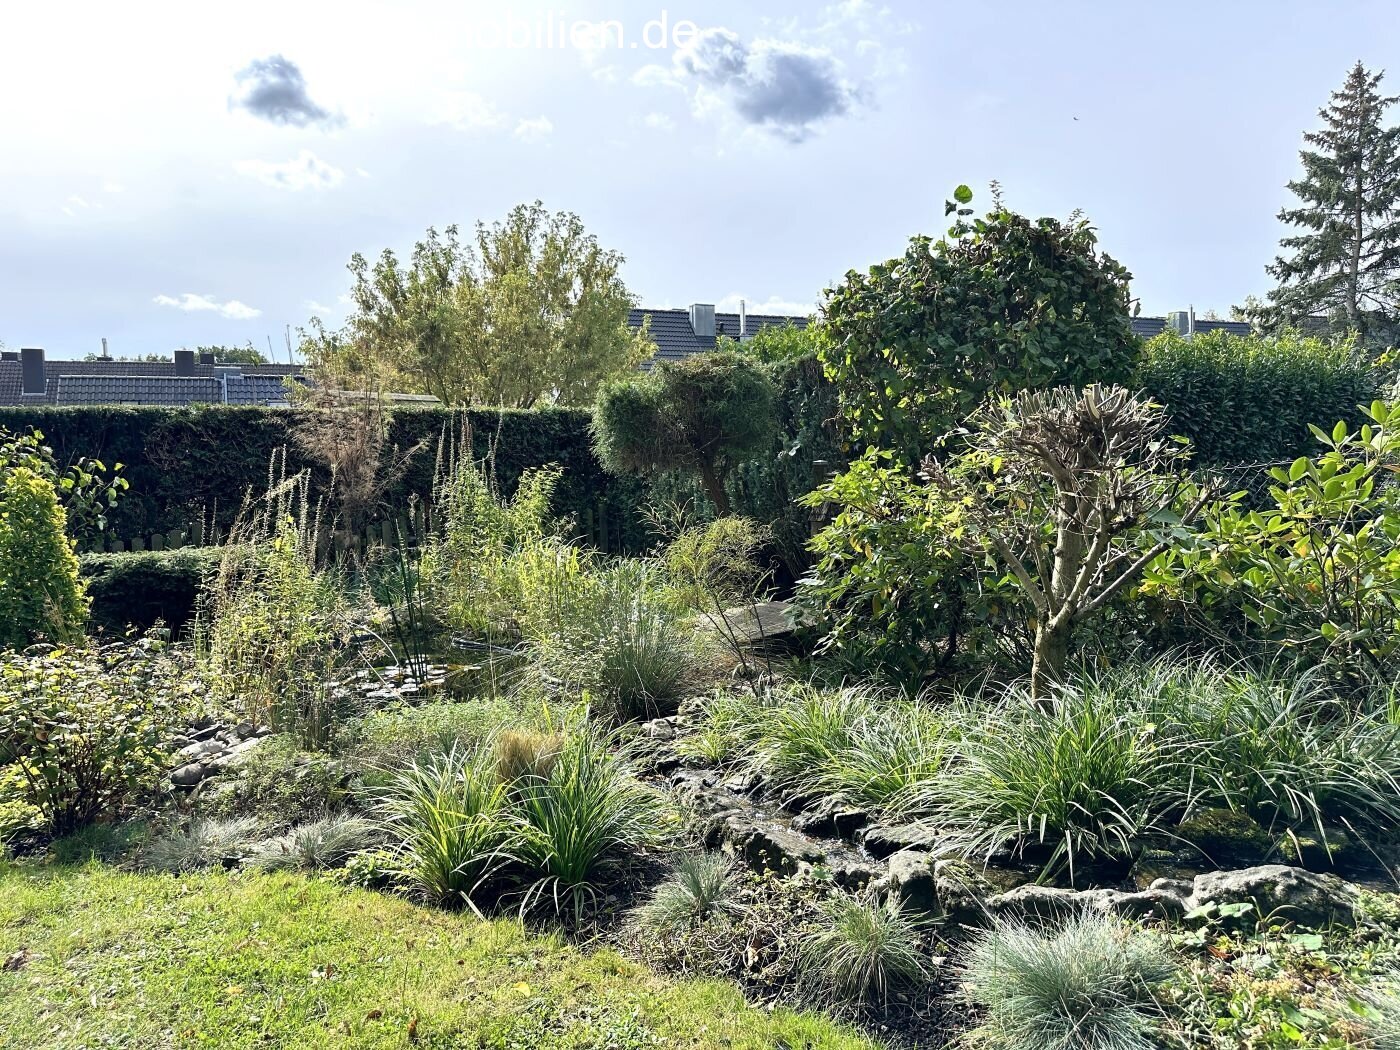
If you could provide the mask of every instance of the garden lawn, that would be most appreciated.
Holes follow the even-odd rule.
[[[94,862],[83,867],[0,865],[0,1047],[342,1047],[635,1048],[869,1048],[870,1042],[821,1017],[749,1008],[731,983],[666,980],[610,951],[580,951],[553,937],[528,934],[514,921],[485,921],[417,906],[396,898],[295,875],[209,874],[182,877],[125,873]]]

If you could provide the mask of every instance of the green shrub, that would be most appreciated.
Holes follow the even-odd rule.
[[[748,519],[726,516],[705,524],[688,526],[669,543],[661,557],[678,602],[688,607],[708,611],[721,610],[738,603],[755,600],[766,574],[757,557],[768,537],[765,530]]]
[[[984,1012],[985,1020],[971,1036],[973,1043],[1008,1050],[1154,1050],[1162,1017],[1153,990],[1175,973],[1177,967],[1159,939],[1104,916],[1084,915],[1055,930],[1043,931],[1020,925],[999,926],[981,935],[968,950],[962,984],[965,996]]]
[[[665,575],[652,563],[639,559],[624,559],[598,564],[570,546],[543,544],[514,558],[522,634],[531,643],[545,674],[585,691],[620,718],[650,717],[674,709],[700,672],[699,636],[687,612],[667,590]]]
[[[53,483],[21,465],[7,470],[0,478],[0,648],[23,648],[41,639],[62,643],[80,639],[88,610],[72,542],[66,536],[66,517],[58,502]]]
[[[396,774],[382,790],[378,809],[387,829],[400,842],[400,874],[431,901],[450,906],[472,905],[472,897],[508,857],[515,830],[506,809],[506,790],[498,779],[490,749],[470,750],[454,746],[450,751],[431,756]]]
[[[1287,331],[1276,336],[1240,335],[1220,330],[1197,333],[1190,339],[1175,332],[1166,332],[1146,342],[1137,365],[1134,385],[1165,406],[1173,432],[1189,438],[1198,466],[1277,462],[1308,454],[1314,445],[1308,426],[1342,419],[1360,423],[1358,405],[1368,404],[1379,394],[1378,377],[1353,339],[1330,341]]]
[[[287,448],[289,474],[312,470],[312,503],[331,491],[330,474],[295,440],[296,410],[220,406],[136,407],[101,405],[0,407],[0,427],[17,433],[30,426],[42,429],[58,463],[73,463],[82,456],[122,463],[130,488],[109,512],[109,533],[123,539],[165,532],[205,520],[223,532],[232,526],[244,494],[265,487],[269,458]],[[645,493],[640,482],[604,473],[593,452],[590,438],[591,412],[551,407],[534,410],[402,408],[391,413],[386,446],[403,450],[469,429],[474,460],[490,459],[493,474],[504,492],[512,492],[524,471],[555,463],[564,471],[550,514],[582,521],[586,513],[607,516],[609,550],[641,551],[651,542],[638,511]],[[432,455],[418,455],[386,493],[388,506],[405,507],[411,497],[429,499],[438,473]]]
[[[252,813],[269,826],[283,826],[304,819],[308,813],[330,812],[342,807],[349,801],[355,789],[353,767],[322,752],[302,750],[299,739],[292,735],[282,734],[265,739],[242,759],[235,777],[220,777],[201,788],[197,803],[202,814],[213,817],[231,817],[241,813]]]
[[[89,625],[119,636],[132,629],[145,630],[160,624],[178,633],[194,622],[201,597],[208,583],[217,573],[222,553],[218,548],[185,548],[165,551],[81,555],[79,559],[80,570],[90,601]]]
[[[338,748],[368,771],[389,771],[406,766],[434,752],[450,751],[455,745],[472,750],[507,724],[518,723],[522,717],[515,704],[504,696],[498,695],[455,702],[443,701],[417,705],[399,704],[373,711],[349,724],[337,743]]]
[[[1207,517],[1204,534],[1194,543],[1166,551],[1151,567],[1145,581],[1148,591],[1196,601],[1217,624],[1302,658],[1305,664],[1324,664],[1339,681],[1354,687],[1369,677],[1392,678],[1400,663],[1400,495],[1392,476],[1400,459],[1400,418],[1391,407],[1377,401],[1361,411],[1368,422],[1353,432],[1341,421],[1329,433],[1313,428],[1326,450],[1315,458],[1298,457],[1287,470],[1273,467],[1269,506],[1249,511],[1229,501]]]
[[[116,816],[132,801],[157,789],[168,767],[172,740],[192,711],[197,688],[182,655],[151,640],[128,646],[112,646],[101,649],[58,649],[42,655],[0,657],[0,764],[13,764],[25,781],[25,798],[40,810],[49,829],[59,835],[101,818]]]
[[[933,970],[920,942],[919,928],[892,896],[883,902],[859,896],[837,894],[822,903],[819,925],[804,934],[799,947],[798,965],[802,980],[813,994],[829,997],[839,1004],[885,1002],[892,988],[926,985]]]
[[[970,222],[972,192],[961,186],[954,202],[955,224],[944,238],[913,237],[904,256],[877,264],[866,273],[852,271],[827,296],[823,309],[825,333],[819,351],[828,376],[836,385],[853,445],[891,450],[902,467],[914,468],[987,397],[1028,389],[1120,382],[1128,377],[1139,346],[1130,325],[1130,273],[1098,248],[1094,228],[1078,214],[1064,223],[1052,218],[1032,219],[1009,211],[997,197],[988,215]]]

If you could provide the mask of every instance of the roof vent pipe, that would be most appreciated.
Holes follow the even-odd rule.
[[[746,304],[746,300],[741,299],[739,304],[740,324],[740,340],[748,339],[747,313]]]

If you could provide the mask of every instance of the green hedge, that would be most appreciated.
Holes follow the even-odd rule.
[[[221,552],[216,548],[189,548],[174,551],[83,555],[79,565],[91,600],[90,627],[121,635],[131,628],[146,629],[160,621],[177,632],[185,630],[194,619],[199,595],[218,567]]]
[[[1168,410],[1174,431],[1192,440],[1196,464],[1211,466],[1290,460],[1317,450],[1308,424],[1317,424],[1328,430],[1339,420],[1358,423],[1357,405],[1370,403],[1380,392],[1377,372],[1350,341],[1335,342],[1288,333],[1274,337],[1232,335],[1222,330],[1187,338],[1169,331],[1146,342],[1137,367],[1136,384]]]
[[[0,407],[0,428],[16,431],[32,426],[42,431],[61,464],[86,456],[124,465],[130,488],[112,517],[112,534],[123,539],[171,531],[203,518],[225,528],[233,520],[246,492],[265,488],[270,457],[278,447],[288,446],[291,471],[313,466],[292,439],[292,410],[206,406],[183,408],[93,406]],[[411,493],[426,497],[432,489],[437,442],[444,429],[459,430],[464,418],[471,424],[476,455],[485,456],[492,449],[498,482],[509,493],[525,468],[556,462],[565,469],[554,512],[582,519],[602,502],[612,532],[611,549],[637,550],[647,539],[638,508],[646,490],[639,481],[606,474],[593,455],[588,411],[567,409],[495,410],[400,409],[391,416],[390,443],[405,449],[425,439],[430,447],[419,454],[389,497],[390,505],[402,506]],[[326,484],[324,471],[312,469],[318,485]]]

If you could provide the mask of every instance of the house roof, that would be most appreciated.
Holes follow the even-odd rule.
[[[1246,321],[1208,320],[1197,318],[1194,323],[1196,333],[1205,333],[1222,329],[1232,335],[1247,336],[1252,333],[1252,326]],[[1133,333],[1145,339],[1161,334],[1169,327],[1168,317],[1134,317],[1131,321]]]
[[[63,405],[117,404],[122,405],[159,405],[182,406],[197,403],[220,403],[223,399],[223,387],[218,379],[207,377],[109,375],[90,375],[63,375],[58,378],[55,403]]]
[[[659,350],[652,362],[679,360],[698,352],[715,349],[718,337],[702,337],[694,334],[688,309],[659,309],[635,308],[629,314],[628,323],[631,328],[640,329],[645,320],[649,323],[649,335]],[[749,313],[746,318],[748,334],[752,334],[763,328],[791,324],[804,329],[810,321],[809,317]],[[739,339],[741,319],[738,313],[715,312],[716,335]]]
[[[43,396],[22,394],[22,365],[20,361],[0,360],[0,405],[49,404],[133,404],[176,405],[200,402],[222,403],[220,374],[241,374],[243,379],[253,381],[254,400],[229,401],[238,404],[264,404],[268,399],[283,400],[282,381],[286,375],[299,376],[304,372],[300,366],[276,365],[238,366],[193,365],[193,376],[176,376],[174,361],[150,362],[45,360],[45,392]],[[214,397],[207,396],[209,387],[194,384],[195,379],[214,384]],[[107,383],[112,380],[138,380],[142,382]],[[60,399],[61,385],[69,392]]]

